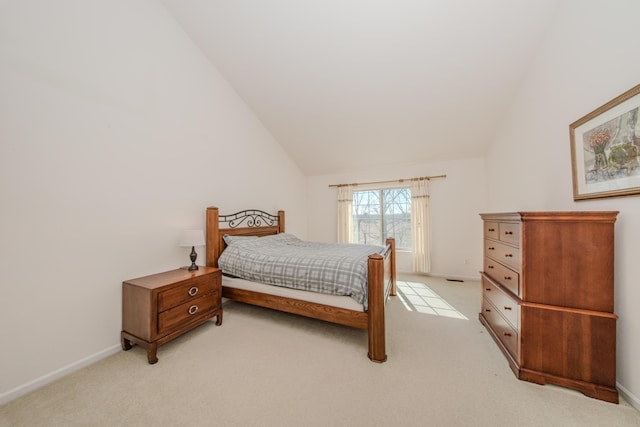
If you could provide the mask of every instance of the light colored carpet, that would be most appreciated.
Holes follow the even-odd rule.
[[[623,401],[618,405],[598,401],[571,390],[553,386],[541,386],[517,380],[499,350],[477,318],[480,305],[480,287],[478,282],[448,282],[443,279],[427,277],[409,277],[402,294],[389,301],[387,315],[387,363],[377,364],[367,360],[367,332],[232,302],[225,304],[224,323],[219,327],[210,322],[160,348],[158,365],[147,365],[145,351],[138,347],[114,355],[27,395],[0,407],[0,426],[362,426],[640,426],[640,413]]]

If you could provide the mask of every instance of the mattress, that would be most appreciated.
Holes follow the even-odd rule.
[[[373,245],[322,243],[303,241],[290,234],[283,233],[259,238],[224,236],[227,246],[218,260],[218,265],[226,275],[275,286],[337,296],[349,296],[366,309],[367,305],[367,290],[368,258],[370,254],[383,252],[385,247]]]

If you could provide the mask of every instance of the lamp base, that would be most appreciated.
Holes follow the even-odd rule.
[[[198,266],[195,263],[195,262],[197,258],[197,254],[193,245],[190,254],[190,259],[192,262],[191,266],[187,267],[189,271],[193,271],[198,270]]]

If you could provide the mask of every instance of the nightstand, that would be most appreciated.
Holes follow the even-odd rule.
[[[121,343],[124,351],[131,349],[133,344],[138,344],[146,349],[149,364],[157,363],[157,348],[175,338],[217,316],[216,324],[221,326],[223,314],[221,299],[221,270],[214,268],[201,266],[198,270],[191,271],[180,269],[124,281],[122,287],[122,322]]]

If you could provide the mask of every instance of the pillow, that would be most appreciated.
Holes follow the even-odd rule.
[[[233,243],[237,243],[243,241],[255,239],[257,239],[257,236],[235,236],[226,234],[222,237],[227,245],[231,245]]]
[[[262,239],[268,239],[276,242],[280,242],[286,244],[296,244],[302,241],[300,239],[294,235],[289,233],[278,233],[280,234],[271,235],[263,237]]]

